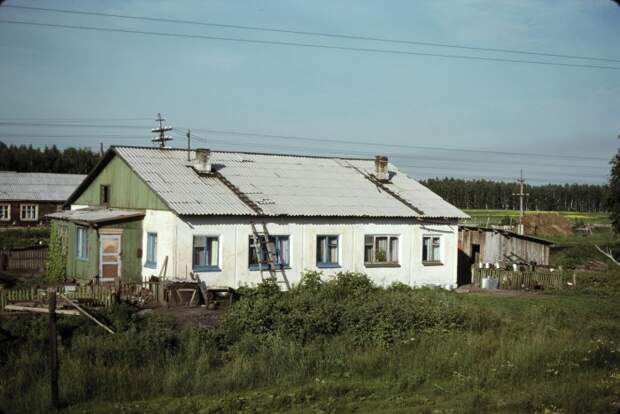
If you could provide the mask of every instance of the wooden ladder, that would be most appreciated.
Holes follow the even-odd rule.
[[[274,282],[278,282],[277,273],[277,269],[281,269],[277,261],[275,242],[270,237],[265,223],[263,221],[261,233],[257,229],[255,223],[251,223],[251,226],[253,234],[253,245],[261,274],[261,278],[264,279],[263,274],[265,268],[269,271],[270,277]],[[263,254],[264,250],[267,254],[265,258]]]

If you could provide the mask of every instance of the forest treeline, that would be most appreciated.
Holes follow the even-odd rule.
[[[86,148],[68,148],[60,150],[55,146],[40,148],[35,148],[31,146],[22,145],[18,146],[14,145],[6,145],[0,141],[0,170],[6,171],[29,172],[68,173],[84,174],[88,173],[100,159],[99,155]]]
[[[76,173],[87,174],[100,159],[99,154],[86,148],[68,148],[61,150],[54,146],[39,148],[23,145],[6,145],[0,141],[0,170],[9,171],[28,172]],[[518,183],[500,182],[485,180],[468,180],[453,178],[432,178],[420,182],[425,185],[451,203],[460,208],[469,209],[518,209],[518,198],[512,195],[518,191]],[[527,186],[526,191],[529,195],[526,206],[528,210],[572,211],[593,212],[608,211],[608,185],[568,184],[560,185],[548,184],[537,186]]]
[[[455,206],[465,209],[519,209],[519,198],[512,195],[519,192],[518,182],[500,182],[485,180],[468,180],[452,178],[434,178],[422,181],[423,184]],[[545,185],[533,186],[527,185],[524,192],[529,194],[526,203],[527,210],[569,211],[590,212],[608,211],[608,197],[609,189],[607,185],[574,184],[547,184]]]

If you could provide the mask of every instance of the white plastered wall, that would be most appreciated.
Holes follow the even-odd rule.
[[[297,219],[274,219],[266,224],[270,235],[288,235],[290,243],[290,268],[285,270],[286,277],[291,286],[299,283],[301,273],[306,270],[322,270],[326,279],[340,271],[354,271],[366,273],[377,284],[385,286],[398,282],[413,286],[433,285],[451,288],[456,286],[458,229],[456,222],[451,224],[419,224],[397,219],[382,219],[301,218]],[[155,269],[143,267],[143,278],[159,274],[164,260],[168,256],[167,277],[188,278],[192,268],[193,235],[219,236],[219,257],[220,271],[197,272],[200,278],[210,286],[252,286],[261,281],[261,271],[249,270],[249,237],[252,233],[250,219],[241,217],[200,217],[183,219],[170,212],[147,210],[143,224],[143,265],[146,259],[147,232],[158,233],[157,265]],[[399,235],[399,267],[366,267],[364,263],[364,236],[373,235]],[[339,235],[339,268],[318,269],[316,265],[316,240],[318,235]],[[424,235],[441,236],[441,265],[429,266],[422,264],[422,239]]]

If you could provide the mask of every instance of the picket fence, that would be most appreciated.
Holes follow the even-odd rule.
[[[129,283],[121,283],[117,285],[107,284],[68,287],[62,286],[56,288],[57,294],[62,294],[69,299],[76,300],[94,306],[110,307],[117,299],[124,300],[128,299],[138,301],[145,303],[157,303],[161,300],[163,291],[159,282],[133,282]],[[4,311],[7,304],[19,302],[25,302],[46,303],[47,299],[47,288],[34,288],[8,289],[0,288],[0,311]]]
[[[498,280],[498,289],[505,289],[516,290],[523,289],[561,289],[567,286],[567,284],[572,278],[571,274],[563,271],[515,271],[496,269],[476,269],[474,272],[474,286],[481,287],[481,282],[483,278],[492,278]]]

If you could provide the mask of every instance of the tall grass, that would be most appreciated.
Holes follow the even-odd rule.
[[[60,321],[61,398],[75,412],[189,412],[288,411],[292,412],[357,410],[403,412],[433,410],[440,412],[545,412],[609,412],[620,398],[620,313],[612,297],[558,295],[503,299],[472,295],[466,297],[444,291],[414,290],[399,286],[384,290],[374,286],[363,275],[344,274],[332,282],[322,283],[316,274],[308,274],[300,288],[285,294],[268,285],[246,291],[217,328],[178,331],[172,321],[156,316],[139,318],[123,307],[102,315],[120,331],[112,336],[83,320],[65,318]],[[1,322],[18,339],[2,342],[0,357],[0,409],[6,412],[49,413],[48,373],[46,364],[45,317]]]

